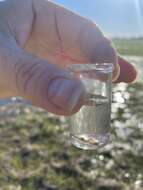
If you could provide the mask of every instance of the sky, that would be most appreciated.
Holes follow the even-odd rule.
[[[134,37],[143,36],[143,0],[54,0],[55,2],[64,6],[83,16],[93,19],[102,29],[107,35],[115,37]]]

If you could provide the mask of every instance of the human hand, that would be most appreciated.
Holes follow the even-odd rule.
[[[110,41],[103,35],[95,23],[85,18],[79,16],[51,2],[44,0],[27,0],[23,1],[15,0],[3,2],[0,2],[0,83],[1,97],[21,96],[31,101],[34,105],[39,106],[53,113],[61,115],[70,115],[78,111],[82,104],[82,102],[85,93],[82,84],[77,80],[72,78],[64,68],[69,64],[74,63],[93,62],[112,62],[114,65],[114,73],[113,80],[119,82],[132,82],[136,77],[137,73],[134,67],[118,56]]]

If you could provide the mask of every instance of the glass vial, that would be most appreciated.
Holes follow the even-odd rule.
[[[84,104],[79,111],[79,112],[70,117],[69,122],[70,120],[70,139],[72,144],[77,147],[83,149],[96,149],[99,147],[104,146],[109,142],[110,138],[110,126],[111,106],[112,84],[112,80],[113,64],[105,63],[95,64],[75,64],[68,66],[68,68],[74,77],[79,78],[83,83],[85,87],[87,95],[85,99]]]

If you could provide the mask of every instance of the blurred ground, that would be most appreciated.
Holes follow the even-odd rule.
[[[112,127],[112,144],[108,145],[106,148],[95,151],[82,151],[77,149],[70,145],[68,138],[69,127],[64,117],[56,117],[40,109],[25,105],[20,104],[3,106],[0,107],[0,190],[143,190],[143,85],[140,77],[140,81],[134,84],[127,85],[121,84],[114,86],[113,90]],[[130,59],[141,68],[140,62],[143,61],[143,58],[127,57]]]
[[[138,56],[143,56],[143,38],[136,38],[122,39],[122,38],[120,39],[116,38],[118,39],[113,39],[113,41],[118,51],[119,52],[123,55]]]

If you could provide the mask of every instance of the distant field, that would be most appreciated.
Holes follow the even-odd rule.
[[[120,54],[127,55],[143,56],[143,38],[133,39],[119,39],[115,38],[117,39],[113,39],[113,41],[116,47]]]

